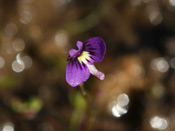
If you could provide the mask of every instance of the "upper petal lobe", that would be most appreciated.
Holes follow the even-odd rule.
[[[101,37],[93,37],[89,39],[85,42],[85,51],[88,51],[90,53],[91,57],[91,58],[93,61],[94,62],[101,62],[104,58],[104,56],[106,52],[106,45],[104,41]]]
[[[72,49],[69,51],[69,57],[71,58],[75,58],[79,55],[80,55],[83,50],[83,42],[79,41],[78,40],[76,44],[78,48],[78,50]]]

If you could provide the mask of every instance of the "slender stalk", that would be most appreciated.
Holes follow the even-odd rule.
[[[90,107],[90,103],[86,92],[84,88],[84,83],[81,83],[79,86],[82,94],[86,101],[89,107]]]
[[[80,89],[83,96],[87,104],[87,109],[86,120],[87,121],[85,126],[84,124],[84,131],[89,131],[91,127],[90,122],[90,120],[92,116],[92,110],[93,106],[92,108],[92,103],[90,103],[88,96],[85,90],[84,85],[82,82],[79,86],[80,86]]]
[[[81,83],[80,85],[80,89],[84,97],[88,96],[87,95],[87,94],[84,88],[84,83]]]

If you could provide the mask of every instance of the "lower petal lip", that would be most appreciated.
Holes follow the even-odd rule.
[[[89,70],[85,64],[84,65],[82,64],[75,58],[74,60],[70,60],[67,66],[66,71],[66,80],[69,84],[70,85],[73,87],[77,86],[83,82],[84,82],[89,78],[90,74]]]

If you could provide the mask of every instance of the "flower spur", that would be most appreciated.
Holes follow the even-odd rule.
[[[89,39],[83,44],[83,42],[79,41],[78,40],[76,44],[78,48],[78,50],[72,49],[69,51],[69,55],[67,60],[69,61],[67,66],[66,69],[66,81],[73,87],[77,86],[86,81],[90,76],[90,74],[91,74],[95,75],[98,79],[103,80],[105,77],[104,73],[98,71],[94,65],[94,62],[101,62],[104,58],[105,53],[106,51],[106,47],[105,43],[103,39],[99,37],[93,37]]]

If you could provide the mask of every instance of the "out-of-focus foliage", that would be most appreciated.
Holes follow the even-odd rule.
[[[71,130],[103,130],[130,131],[139,130],[143,131],[166,130],[175,131],[174,116],[175,118],[175,16],[175,0],[81,0],[0,0],[0,130],[23,131],[48,131]],[[65,80],[65,71],[67,63],[67,58],[69,49],[73,48],[77,40],[84,41],[93,36],[100,36],[105,40],[107,48],[106,56],[103,62],[97,64],[98,68],[105,72],[106,77],[104,81],[100,81],[93,76],[84,84],[88,96],[89,103],[86,102],[79,88],[73,88],[68,85]]]

